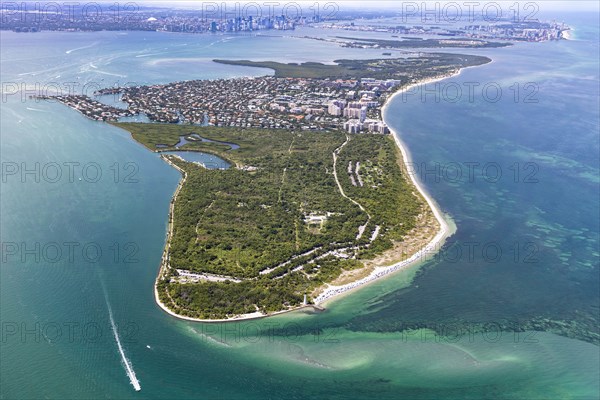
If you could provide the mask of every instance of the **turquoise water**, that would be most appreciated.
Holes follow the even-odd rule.
[[[493,64],[465,71],[451,82],[496,82],[504,89],[515,83],[537,82],[539,103],[516,102],[507,96],[495,104],[481,100],[436,103],[413,95],[394,100],[387,118],[410,148],[414,164],[429,163],[429,168],[467,162],[498,163],[505,174],[499,181],[436,179],[435,174],[420,176],[443,210],[455,220],[458,230],[440,257],[376,283],[331,304],[326,313],[296,313],[258,321],[223,325],[187,323],[164,314],[154,303],[152,289],[164,243],[169,202],[180,174],[131,139],[127,132],[86,118],[59,104],[8,96],[1,109],[1,154],[5,177],[0,189],[2,252],[0,275],[1,323],[0,394],[2,398],[372,398],[598,398],[598,345],[565,336],[581,337],[598,330],[598,21],[574,16],[578,40],[479,52],[493,57]],[[3,89],[12,94],[9,84],[94,83],[104,87],[119,83],[160,83],[176,80],[264,74],[261,70],[213,64],[210,60],[221,57],[297,61],[331,61],[339,58],[378,57],[380,52],[340,48],[327,43],[282,37],[168,35],[153,33],[48,33],[25,35],[1,32],[1,65]],[[111,306],[126,356],[140,381],[142,392],[133,391],[110,327],[107,301]],[[465,250],[472,243],[499,246],[507,256],[494,263],[491,254],[453,257],[457,248]],[[527,162],[537,165],[536,182],[523,183]],[[531,332],[532,321],[562,334]],[[509,168],[516,162],[521,173],[516,183]],[[527,332],[514,333],[499,328],[510,324]],[[38,162],[40,173],[22,174],[23,169],[35,170]],[[509,247],[517,243],[520,251],[516,258]],[[535,244],[532,259],[526,245]]]

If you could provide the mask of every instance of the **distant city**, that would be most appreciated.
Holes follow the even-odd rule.
[[[262,9],[247,9],[199,6],[199,10],[185,10],[139,7],[130,2],[124,5],[104,6],[61,6],[56,3],[56,7],[42,6],[38,3],[33,4],[23,3],[3,3],[0,12],[2,19],[1,29],[20,32],[61,31],[155,31],[188,33],[247,32],[267,30],[293,30],[298,26],[302,26],[312,23],[332,20],[332,17],[325,17],[316,12],[304,15],[301,9],[291,13],[288,9],[269,8],[265,16]]]
[[[409,35],[434,35],[450,37],[464,37],[482,39],[521,41],[533,41],[537,42],[562,39],[570,28],[565,23],[532,21],[516,22],[505,20],[495,23],[480,23],[468,25],[460,28],[451,29],[439,26],[416,25],[412,26],[398,25],[389,25],[385,26],[370,24],[360,25],[353,22],[334,22],[322,25],[323,28],[350,31],[373,32]]]
[[[225,33],[266,31],[270,30],[291,31],[299,27],[309,26],[350,31],[379,32],[407,35],[432,35],[518,41],[537,41],[558,40],[568,36],[569,27],[556,21],[546,22],[535,19],[487,18],[469,19],[470,24],[460,27],[453,23],[450,28],[437,25],[425,18],[412,18],[412,25],[400,11],[392,11],[368,13],[353,11],[340,11],[334,3],[317,4],[303,7],[295,3],[284,5],[277,3],[265,3],[262,7],[254,2],[243,6],[212,3],[198,3],[198,9],[172,9],[138,6],[134,3],[107,5],[103,7],[97,3],[82,4],[76,3],[24,3],[4,2],[0,8],[2,22],[0,29],[19,32],[62,31],[149,31],[191,33]],[[397,25],[368,24],[364,21],[375,21],[385,18],[399,18],[407,24]]]

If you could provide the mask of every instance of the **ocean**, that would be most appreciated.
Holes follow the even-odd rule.
[[[337,34],[308,28],[286,35],[192,35],[149,32],[43,33],[21,34],[3,31],[0,36],[2,97],[0,125],[2,180],[0,189],[2,260],[0,271],[0,398],[387,398],[434,399],[451,398],[579,399],[599,397],[598,311],[599,307],[599,124],[598,25],[596,16],[571,14],[564,20],[575,28],[574,41],[520,44],[509,48],[461,51],[489,56],[493,62],[397,97],[389,106],[387,120],[408,147],[417,176],[458,229],[435,257],[332,302],[323,313],[299,312],[261,320],[224,324],[203,324],[176,320],[160,310],[153,300],[153,287],[165,239],[169,203],[180,174],[117,128],[87,119],[57,102],[30,100],[28,94],[73,90],[87,94],[99,87],[266,74],[271,71],[211,63],[213,58],[329,62],[342,58],[378,58],[382,51],[342,48],[335,44],[290,36]],[[135,392],[131,370],[142,389]],[[121,353],[113,332],[113,322],[122,348]]]

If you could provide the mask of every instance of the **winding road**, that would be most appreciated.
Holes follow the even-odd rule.
[[[337,157],[342,149],[348,144],[350,140],[350,136],[346,134],[346,141],[339,147],[334,150],[332,154],[333,156],[333,172],[335,181],[342,196],[350,201],[359,207],[361,211],[365,212],[368,218],[367,222],[362,226],[359,227],[359,232],[356,239],[360,239],[362,236],[367,226],[371,219],[370,215],[362,205],[353,199],[346,195],[339,181],[337,173]]]

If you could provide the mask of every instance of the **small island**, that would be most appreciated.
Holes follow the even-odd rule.
[[[131,133],[133,138],[152,151],[162,153],[161,157],[183,175],[171,202],[166,243],[155,287],[156,302],[167,312],[181,318],[202,321],[224,321],[262,317],[305,307],[319,308],[327,300],[405,267],[432,250],[450,233],[442,214],[407,170],[407,155],[399,140],[384,122],[385,105],[392,97],[411,85],[451,76],[465,67],[485,64],[491,60],[478,56],[434,53],[397,59],[351,61],[342,59],[333,65],[217,60],[222,63],[274,69],[275,76],[207,81],[192,81],[128,88],[108,88],[97,93],[120,95],[128,109],[114,109],[86,96],[57,98],[91,118],[105,120]],[[178,157],[172,150],[209,152],[228,162],[230,168],[213,168]],[[119,117],[144,113],[153,123],[118,122]]]

